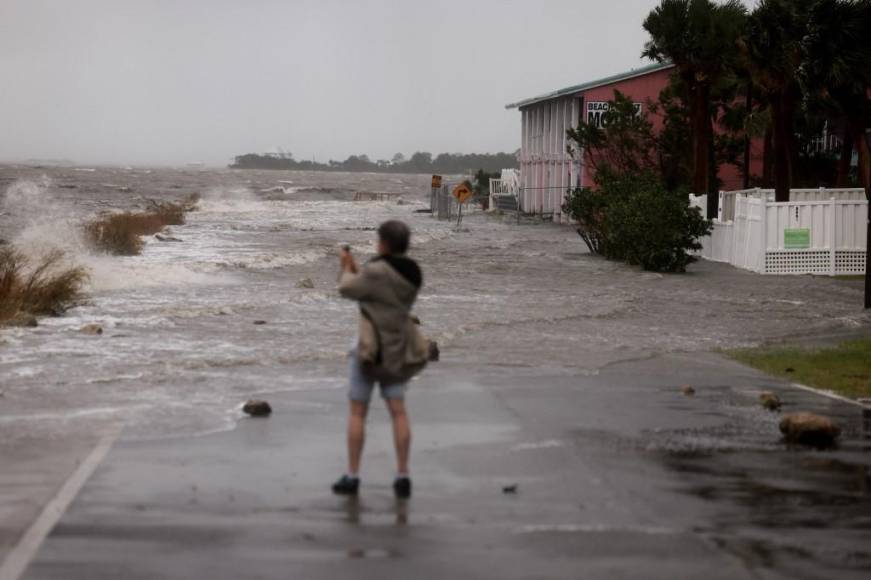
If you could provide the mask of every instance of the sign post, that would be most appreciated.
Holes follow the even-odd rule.
[[[436,211],[438,191],[442,188],[442,176],[433,174],[431,182],[431,213],[434,213]]]
[[[462,220],[462,208],[464,203],[473,195],[472,191],[464,181],[453,188],[452,194],[456,199],[459,206],[457,228],[459,228]]]

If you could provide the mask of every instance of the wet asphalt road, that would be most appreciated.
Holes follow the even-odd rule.
[[[270,397],[276,412],[268,419],[242,419],[235,430],[196,437],[154,441],[119,441],[46,541],[24,577],[30,580],[65,579],[266,578],[647,578],[868,578],[871,571],[871,440],[863,438],[860,410],[854,406],[802,391],[711,354],[669,354],[609,365],[596,374],[548,374],[533,369],[440,364],[415,383],[409,399],[414,431],[413,458],[414,498],[397,503],[390,489],[393,465],[387,416],[380,404],[374,405],[364,461],[362,494],[357,502],[332,496],[327,486],[343,469],[344,393],[334,389],[284,393]],[[784,411],[811,410],[835,416],[845,427],[844,441],[836,451],[788,449],[779,441],[778,416],[761,410],[755,401],[761,389],[778,390],[785,402]],[[694,385],[698,394],[690,398],[679,393],[682,382]],[[505,485],[517,485],[517,494],[502,493]]]

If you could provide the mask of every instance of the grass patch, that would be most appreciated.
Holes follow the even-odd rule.
[[[87,279],[87,271],[83,268],[64,264],[63,260],[64,254],[58,250],[50,252],[37,259],[31,259],[11,247],[3,246],[0,250],[0,325],[13,324],[27,316],[40,315],[60,315],[69,308],[79,303],[83,296],[81,290],[84,283]]]
[[[768,347],[726,351],[731,358],[770,374],[786,378],[796,382],[832,391],[851,398],[871,397],[871,338],[844,342],[834,348],[810,349],[791,347]]]
[[[149,209],[142,211],[105,214],[87,223],[84,228],[87,239],[96,249],[115,255],[131,256],[140,254],[143,246],[142,236],[153,235],[171,225],[183,225],[185,221],[185,214],[195,208],[198,198],[193,196],[182,202],[153,203]]]

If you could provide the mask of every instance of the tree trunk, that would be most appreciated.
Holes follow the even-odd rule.
[[[793,118],[794,110],[792,96],[787,88],[774,98],[772,105],[774,128],[774,170],[775,202],[789,202],[792,172],[791,164],[793,149]]]
[[[843,188],[848,186],[849,177],[849,173],[851,165],[853,148],[855,139],[851,131],[849,121],[845,120],[843,130],[841,134],[842,143],[837,168],[836,187]]]
[[[770,122],[764,134],[763,157],[763,175],[762,177],[763,187],[767,188],[771,188],[773,184],[772,170],[773,168],[773,129]]]
[[[853,127],[856,138],[856,146],[858,150],[858,169],[860,180],[864,188],[868,204],[866,226],[866,252],[864,308],[871,308],[871,276],[868,271],[871,267],[871,135],[865,131],[864,124],[860,123],[857,128]]]
[[[709,108],[710,104],[710,87],[702,83],[694,83],[690,89],[691,138],[693,171],[692,182],[692,192],[698,194],[707,194],[707,217],[711,219],[716,217],[718,209],[718,198],[712,190],[711,169],[711,140],[713,135]]]
[[[708,88],[702,84],[695,84],[691,89],[691,104],[692,154],[693,172],[692,185],[693,193],[700,194],[709,193],[709,141],[708,130],[710,126]]]
[[[750,185],[750,164],[751,142],[749,131],[747,125],[750,119],[752,112],[752,84],[748,81],[746,92],[746,115],[744,137],[743,168],[743,189],[749,189]]]

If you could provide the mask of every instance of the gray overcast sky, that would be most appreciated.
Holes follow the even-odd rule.
[[[423,149],[434,153],[512,151],[519,147],[519,115],[503,108],[508,102],[643,65],[640,55],[646,36],[640,25],[657,0],[424,1],[410,0],[0,0],[0,160],[68,159],[83,163],[179,164],[196,161],[223,166],[237,154],[285,148],[297,158],[338,159],[365,152],[375,159]]]

